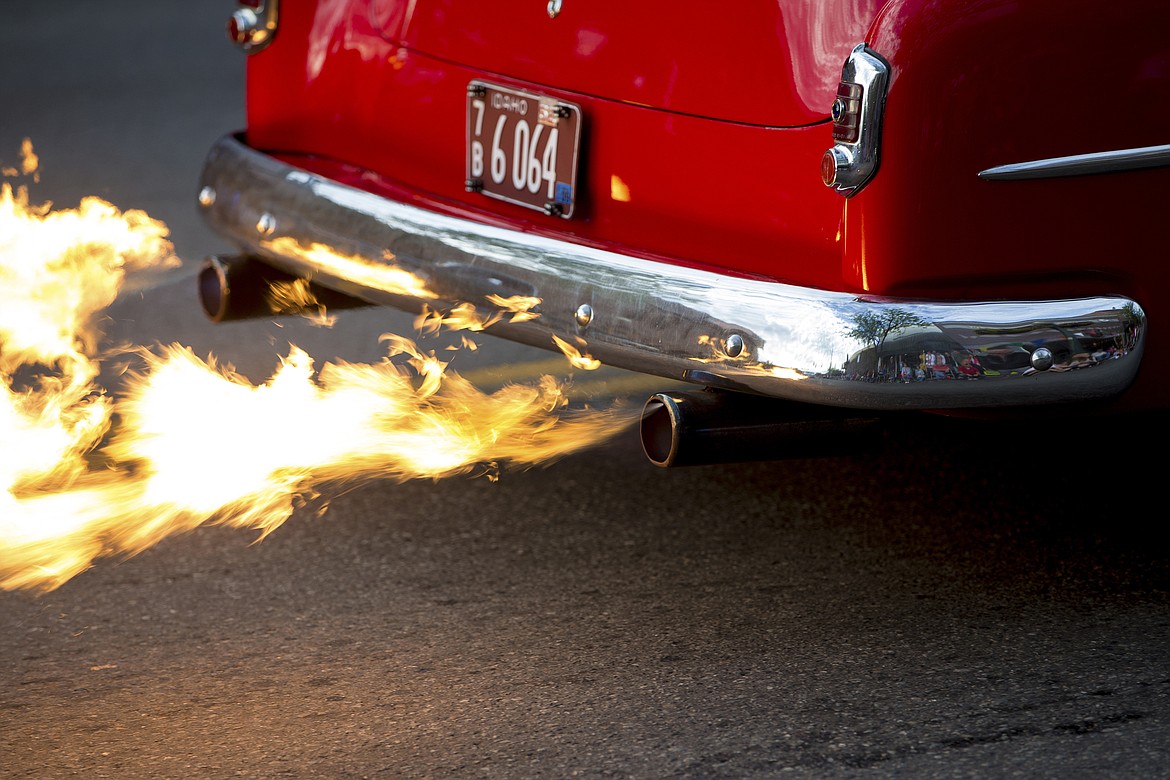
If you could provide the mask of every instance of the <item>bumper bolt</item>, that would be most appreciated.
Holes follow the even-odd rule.
[[[214,204],[216,199],[216,192],[214,188],[210,186],[204,186],[200,191],[198,195],[198,203],[206,208]]]
[[[269,236],[275,231],[276,225],[275,219],[270,213],[265,213],[261,215],[256,224],[256,229],[259,234],[263,236]]]
[[[1031,365],[1038,371],[1045,371],[1049,369],[1053,366],[1055,361],[1053,353],[1049,349],[1044,347],[1039,347],[1033,352],[1030,359]]]
[[[745,343],[742,337],[738,334],[731,334],[726,341],[726,354],[730,357],[737,358],[744,354],[745,347]]]
[[[592,321],[594,316],[594,312],[591,306],[587,303],[583,303],[575,310],[575,319],[578,325],[583,328],[588,326]]]

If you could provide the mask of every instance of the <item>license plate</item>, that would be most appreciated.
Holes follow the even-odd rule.
[[[577,168],[581,113],[578,106],[543,95],[473,81],[468,85],[466,189],[567,219],[572,216],[577,198]]]

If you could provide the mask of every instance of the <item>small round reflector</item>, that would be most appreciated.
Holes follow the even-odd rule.
[[[237,10],[230,16],[227,26],[228,36],[235,44],[244,45],[250,43],[259,26],[259,22],[254,12],[247,8]]]
[[[827,149],[822,157],[820,165],[820,172],[823,183],[827,186],[831,186],[835,183],[837,174],[837,161],[833,149]]]

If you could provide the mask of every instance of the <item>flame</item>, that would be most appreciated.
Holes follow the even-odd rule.
[[[40,181],[39,172],[39,157],[34,153],[31,139],[26,138],[22,140],[21,157],[21,164],[19,169],[12,167],[6,166],[0,169],[0,173],[6,177],[13,177],[21,175],[26,176],[32,175],[35,183]]]
[[[311,356],[293,345],[269,380],[256,385],[213,358],[202,359],[181,344],[121,351],[141,362],[115,399],[97,386],[100,334],[94,327],[97,313],[114,301],[126,274],[176,265],[166,226],[137,211],[122,212],[97,198],[84,199],[78,209],[63,211],[28,205],[27,194],[4,185],[0,198],[0,431],[3,443],[0,464],[0,588],[53,590],[89,568],[98,557],[135,555],[168,536],[210,522],[257,530],[263,539],[302,506],[327,506],[326,490],[374,478],[401,480],[469,475],[496,477],[502,468],[542,465],[616,435],[636,422],[637,410],[618,404],[609,409],[571,408],[564,383],[545,375],[535,386],[509,385],[490,393],[481,391],[411,339],[383,334],[386,357],[372,364],[326,362],[318,371]],[[425,291],[422,279],[392,266],[375,264],[316,245],[298,249],[389,288]],[[473,330],[486,319],[471,317],[474,307],[458,308],[438,316],[439,327]],[[538,299],[491,299],[500,310],[489,317],[532,316]],[[208,419],[232,436],[229,446],[209,435]]]
[[[600,367],[601,362],[593,358],[587,353],[583,352],[567,342],[554,335],[551,337],[556,346],[563,352],[570,362],[573,367],[585,370],[594,370]],[[585,341],[577,336],[577,340],[582,349],[586,346]]]
[[[318,300],[309,281],[303,278],[297,278],[290,281],[270,281],[267,293],[267,301],[272,312],[279,313],[299,314],[313,324],[322,327],[332,327],[337,321],[337,316],[328,314],[327,307]]]
[[[31,139],[25,138],[22,142],[21,157],[22,155],[21,173],[26,176],[30,175],[34,175],[34,181],[39,182],[39,157],[34,153]]]
[[[541,299],[533,296],[512,296],[507,298],[493,294],[486,296],[487,300],[503,310],[513,314],[509,322],[517,323],[531,320],[541,316],[534,309],[541,303]]]
[[[461,303],[444,312],[424,305],[422,312],[414,321],[415,328],[424,334],[436,334],[444,327],[451,330],[467,330],[475,332],[482,331],[503,319],[504,312],[494,311],[486,315],[480,313],[476,306],[469,303]]]
[[[265,243],[280,255],[303,258],[324,273],[351,280],[357,284],[390,293],[425,299],[434,299],[438,296],[428,289],[424,280],[417,275],[393,264],[394,256],[391,252],[384,252],[383,262],[373,261],[361,256],[341,253],[326,245],[314,242],[305,247],[292,237],[279,237]]]
[[[499,309],[483,315],[477,307],[469,303],[461,303],[444,312],[424,306],[422,312],[414,321],[415,328],[424,334],[434,334],[445,328],[452,330],[482,331],[503,320],[509,313],[508,321],[514,323],[529,321],[539,317],[539,313],[532,311],[540,303],[541,299],[527,296],[514,296],[506,298],[495,294],[486,296],[487,300]]]

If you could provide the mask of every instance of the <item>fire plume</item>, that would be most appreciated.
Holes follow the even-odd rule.
[[[177,265],[165,225],[136,210],[123,212],[94,197],[67,211],[29,205],[25,191],[0,190],[0,375],[0,588],[55,589],[91,566],[98,557],[135,555],[169,535],[210,523],[253,529],[264,537],[310,501],[324,505],[326,489],[369,479],[434,479],[462,474],[495,476],[502,467],[533,467],[610,438],[635,422],[636,411],[619,405],[607,410],[570,408],[565,384],[547,375],[534,386],[510,385],[491,393],[481,391],[407,337],[385,333],[386,357],[375,364],[325,363],[318,371],[311,356],[293,345],[269,380],[257,385],[211,358],[203,360],[181,344],[127,351],[141,362],[115,399],[98,386],[100,333],[93,327],[97,314],[114,301],[126,274]],[[196,407],[215,410],[218,426],[233,432],[236,445],[224,449],[211,440]],[[431,317],[432,327],[476,329],[471,307]],[[538,300],[500,300],[501,316],[530,316]],[[411,286],[414,279],[382,276],[383,284]]]

